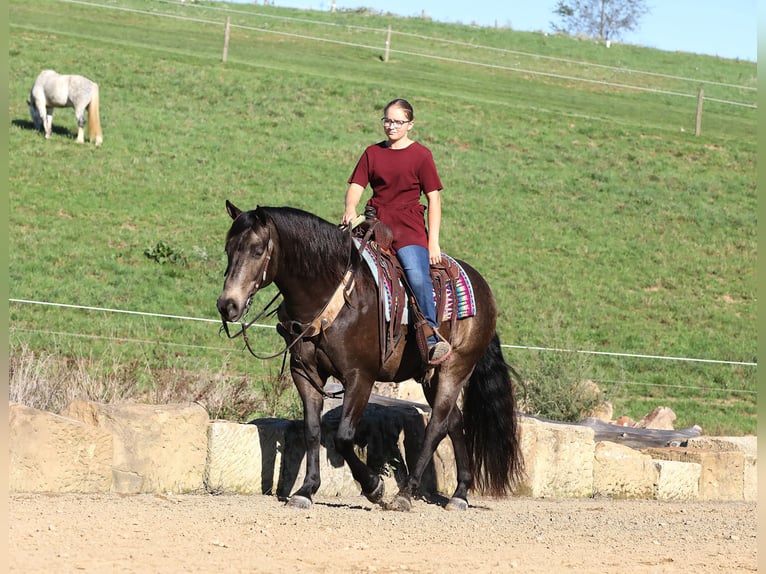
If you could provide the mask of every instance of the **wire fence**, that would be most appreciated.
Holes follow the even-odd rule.
[[[100,335],[89,333],[45,329],[37,326],[24,326],[19,322],[9,328],[12,333],[44,335],[50,337],[65,337],[142,345],[157,345],[169,347],[230,353],[236,350],[234,346],[215,346],[200,344],[188,344],[154,338],[119,337],[114,335]],[[638,359],[648,361],[670,361],[680,363],[715,364],[751,368],[757,367],[757,363],[716,358],[687,357],[619,352],[612,352],[537,346],[502,344],[503,349],[513,349],[532,352],[557,353],[571,353],[606,357]],[[122,314],[157,319],[167,319],[180,322],[191,322],[221,325],[220,319],[205,318],[102,307],[77,305],[33,300],[10,298],[9,302],[17,305],[40,306],[59,309],[76,310],[118,315]],[[704,387],[692,385],[653,383],[623,380],[602,380],[602,383],[649,386],[660,388],[673,388],[691,390],[700,390]],[[275,326],[262,323],[255,323],[250,327],[275,332]],[[736,392],[751,395],[757,394],[755,389],[737,389]],[[732,389],[721,388],[722,391],[732,392]],[[211,337],[213,332],[205,332]],[[710,385],[706,385],[704,389],[710,389]],[[216,337],[219,330],[215,329]]]
[[[418,34],[392,28],[367,27],[313,19],[277,15],[255,9],[244,10],[221,6],[161,0],[157,3],[166,7],[167,11],[139,9],[78,0],[59,0],[68,3],[108,10],[130,12],[154,18],[171,18],[188,22],[226,28],[226,33],[221,35],[222,46],[229,29],[269,34],[366,50],[396,55],[462,65],[488,68],[520,75],[536,76],[564,82],[574,82],[607,88],[697,100],[702,98],[701,89],[706,88],[705,101],[740,108],[757,109],[757,88],[755,71],[746,84],[735,84],[698,77],[688,77],[654,71],[616,66],[474,43],[456,39]],[[253,25],[252,20],[263,21],[263,25]],[[212,19],[214,14],[222,14],[222,19]],[[200,17],[189,16],[190,11],[197,13]],[[228,43],[222,51],[229,53]]]

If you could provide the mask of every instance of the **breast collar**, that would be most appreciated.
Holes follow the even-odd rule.
[[[290,318],[285,311],[283,302],[279,307],[278,316],[281,326],[291,337],[309,338],[329,328],[343,308],[355,286],[353,269],[348,269],[339,285],[329,300],[315,318],[310,323],[301,323]]]

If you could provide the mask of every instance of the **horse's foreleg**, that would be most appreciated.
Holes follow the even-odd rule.
[[[319,396],[319,402],[313,401],[309,403],[304,402],[304,428],[306,452],[306,468],[304,480],[299,489],[293,493],[287,503],[289,507],[300,509],[309,509],[312,503],[313,496],[318,490],[321,484],[320,467],[321,417],[321,410],[322,400]]]
[[[51,137],[52,132],[53,110],[52,108],[47,108],[44,116],[44,128],[45,138],[48,139]]]
[[[292,494],[287,503],[290,507],[300,509],[309,509],[312,503],[312,497],[319,489],[321,482],[319,460],[321,437],[321,413],[323,402],[323,398],[315,389],[308,378],[316,375],[300,370],[293,372],[293,378],[302,400],[304,412],[304,432],[306,452],[306,470],[304,480],[300,488]],[[315,380],[319,382],[318,375]]]

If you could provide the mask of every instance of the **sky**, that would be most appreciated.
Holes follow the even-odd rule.
[[[753,61],[757,61],[758,0],[646,0],[650,12],[642,17],[636,31],[622,34],[620,42],[670,51],[680,51]],[[424,13],[433,20],[444,22],[509,27],[516,31],[552,32],[551,21],[560,22],[553,13],[557,0],[335,0],[337,10],[346,10],[364,7],[401,16],[419,16]],[[329,11],[333,0],[273,0],[274,6]]]

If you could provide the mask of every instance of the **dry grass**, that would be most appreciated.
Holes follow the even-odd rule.
[[[75,399],[105,403],[136,402],[148,404],[162,404],[196,402],[205,407],[212,419],[246,421],[258,416],[281,416],[294,414],[295,408],[291,395],[293,388],[290,377],[270,376],[261,381],[253,381],[244,376],[232,377],[221,372],[199,371],[186,371],[179,369],[152,370],[144,365],[115,360],[113,365],[108,366],[92,357],[63,357],[51,354],[34,352],[28,346],[11,347],[9,359],[9,400],[34,408],[59,413]]]

